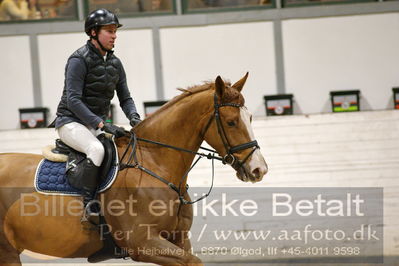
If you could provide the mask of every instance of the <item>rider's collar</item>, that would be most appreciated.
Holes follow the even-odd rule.
[[[91,51],[92,51],[102,58],[104,58],[104,61],[105,61],[106,57],[107,58],[112,55],[114,51],[112,50],[106,52],[106,56],[105,59],[103,56],[100,51],[100,50],[95,47],[95,45],[90,41],[92,40],[88,40],[87,43],[87,45]]]

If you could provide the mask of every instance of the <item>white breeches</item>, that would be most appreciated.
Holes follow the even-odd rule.
[[[104,148],[102,144],[96,137],[103,132],[99,129],[97,130],[89,128],[79,123],[75,122],[70,123],[66,124],[57,129],[57,133],[62,141],[69,146],[78,151],[86,154],[87,158],[90,158],[96,166],[100,166],[103,160],[104,156]]]

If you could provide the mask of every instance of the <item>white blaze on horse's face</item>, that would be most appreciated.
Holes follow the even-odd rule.
[[[266,163],[264,158],[259,149],[256,150],[249,159],[244,165],[244,170],[246,171],[241,170],[237,172],[237,177],[241,180],[246,182],[250,181],[255,182],[261,181],[263,177],[268,171],[268,167]],[[246,127],[248,133],[251,139],[250,141],[256,140],[251,126],[251,115],[249,111],[248,111],[246,107],[240,107],[240,116]]]

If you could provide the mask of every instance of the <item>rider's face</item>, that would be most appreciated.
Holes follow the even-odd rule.
[[[101,27],[101,28],[98,34],[98,38],[101,43],[104,47],[105,49],[109,50],[113,49],[115,42],[116,38],[117,38],[116,34],[117,30],[117,26],[115,25],[108,25]]]

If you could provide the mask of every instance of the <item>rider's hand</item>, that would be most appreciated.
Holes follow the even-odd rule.
[[[136,112],[130,121],[130,125],[133,127],[140,123],[142,120],[140,118],[139,114],[137,113]]]
[[[125,136],[125,129],[123,127],[119,127],[109,123],[104,123],[104,126],[100,129],[102,130],[113,135],[117,138],[124,136]]]

